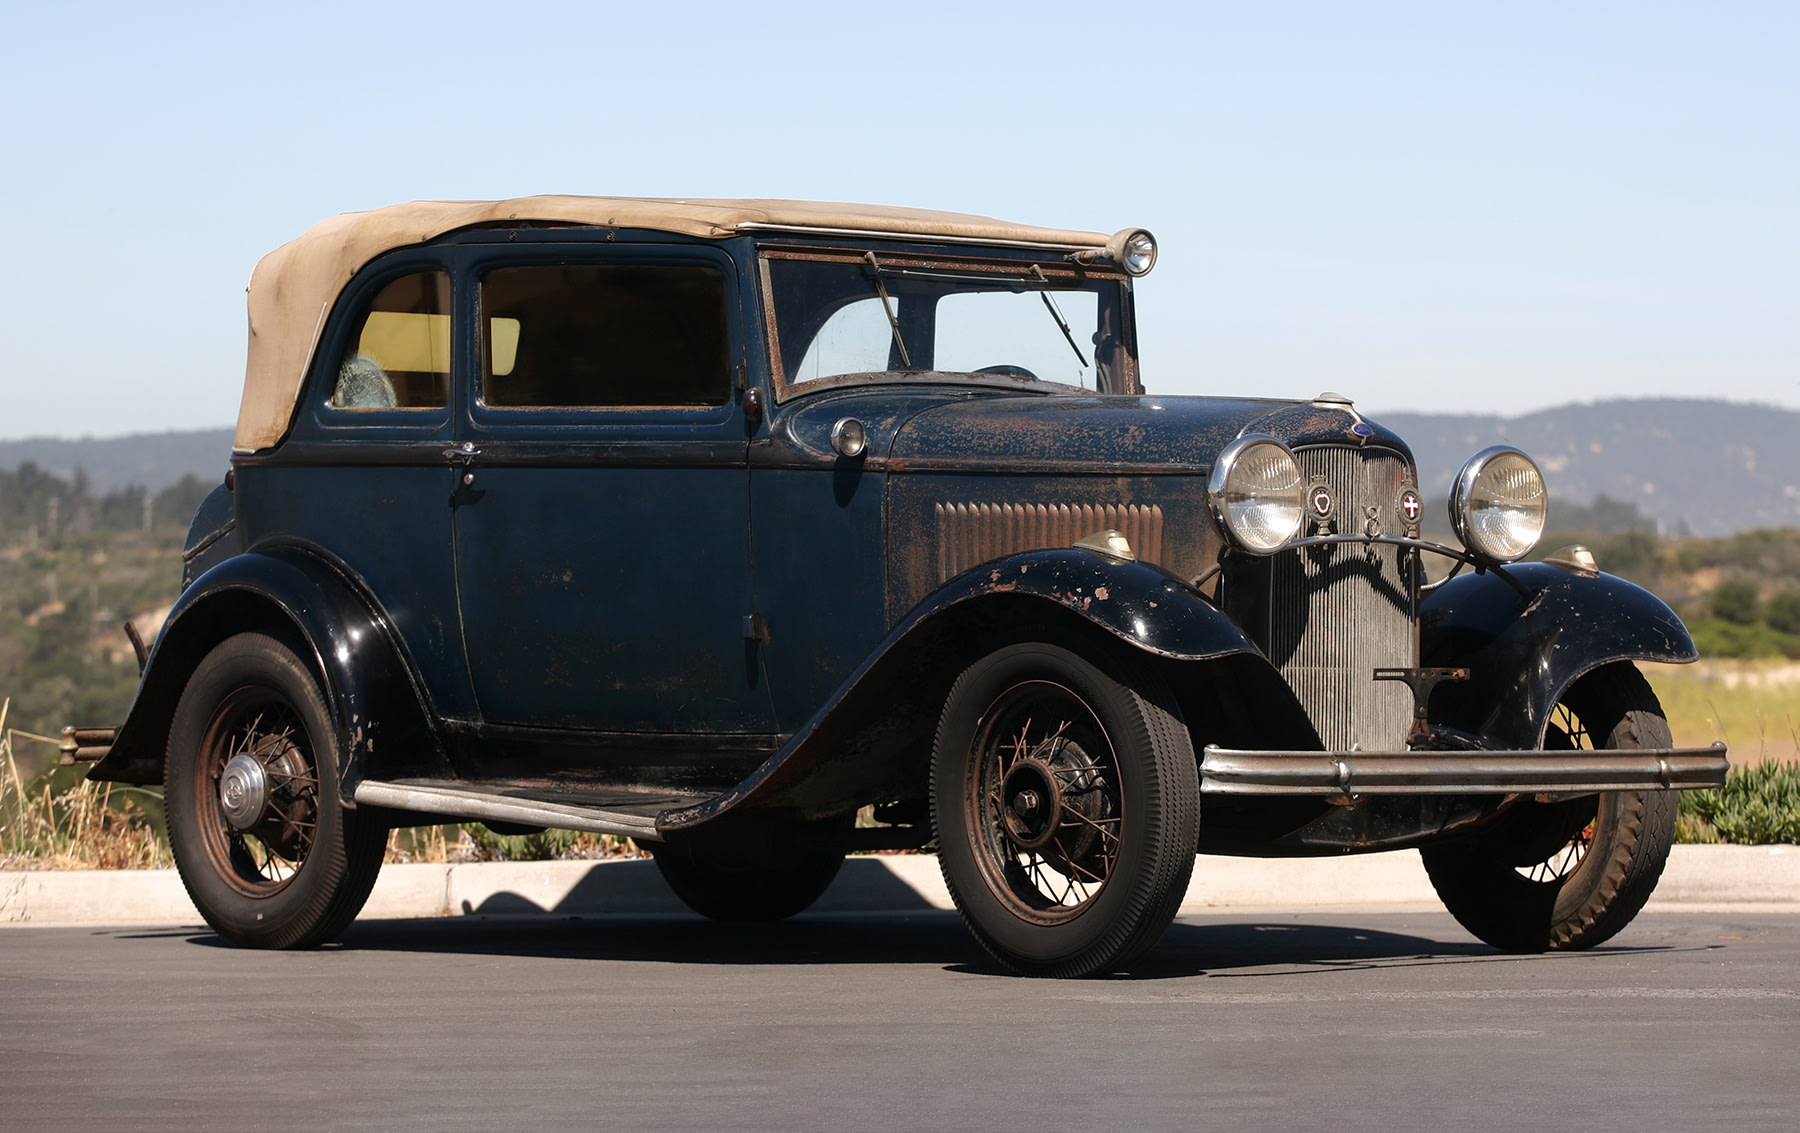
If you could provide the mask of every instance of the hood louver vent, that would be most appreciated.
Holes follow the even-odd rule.
[[[1024,551],[1071,546],[1078,540],[1097,531],[1113,528],[1124,533],[1140,561],[1160,562],[1162,553],[1163,513],[1159,506],[1121,505],[977,503],[938,503],[935,507],[938,531],[938,579],[940,583],[986,561]]]

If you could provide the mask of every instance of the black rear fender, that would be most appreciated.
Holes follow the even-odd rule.
[[[212,647],[238,632],[263,632],[283,640],[313,667],[334,713],[342,759],[343,798],[348,801],[369,768],[378,763],[384,775],[448,775],[448,766],[422,691],[395,632],[377,606],[347,572],[305,547],[279,546],[236,555],[211,567],[185,590],[154,642],[134,702],[107,755],[90,770],[89,779],[160,784],[170,722],[191,673]]]

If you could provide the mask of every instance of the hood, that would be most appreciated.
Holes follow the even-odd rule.
[[[1411,455],[1402,441],[1387,429],[1358,415],[1346,404],[1199,397],[1098,395],[1085,397],[995,396],[940,403],[906,420],[895,437],[886,464],[893,471],[1005,469],[1010,472],[1205,472],[1225,445],[1244,432],[1267,432],[1291,445],[1380,443]],[[1360,423],[1370,431],[1366,438],[1351,430]]]

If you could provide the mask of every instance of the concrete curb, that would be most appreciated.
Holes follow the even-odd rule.
[[[361,917],[371,920],[457,915],[651,915],[687,913],[649,861],[577,862],[387,865]],[[1181,909],[1185,914],[1211,910],[1434,909],[1440,907],[1415,851],[1326,859],[1200,858]],[[174,870],[144,871],[0,871],[0,924],[200,924],[200,919]],[[1650,908],[1730,905],[1789,906],[1800,913],[1800,846],[1676,846]],[[922,855],[853,856],[814,909],[823,912],[953,909],[934,857]]]

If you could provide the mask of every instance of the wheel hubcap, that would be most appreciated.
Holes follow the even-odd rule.
[[[1026,680],[1001,693],[990,706],[972,742],[968,802],[977,858],[994,894],[1015,914],[1033,923],[1054,924],[1078,915],[1097,897],[1113,871],[1122,843],[1124,810],[1116,756],[1095,711],[1071,689],[1051,680]]]
[[[307,732],[294,708],[270,689],[251,685],[227,695],[217,707],[202,739],[198,762],[205,769],[194,784],[202,821],[202,838],[218,877],[245,896],[266,897],[286,886],[300,870],[317,835],[320,818],[320,784]]]
[[[269,783],[267,773],[261,761],[249,753],[239,753],[229,760],[220,778],[219,791],[221,810],[232,827],[240,831],[252,829],[262,818],[267,806],[269,795]]]
[[[1014,765],[1006,774],[1002,787],[1002,796],[1006,801],[1004,824],[1008,838],[1021,849],[1036,850],[1048,844],[1057,833],[1061,794],[1050,768],[1038,760],[1026,758]]]

